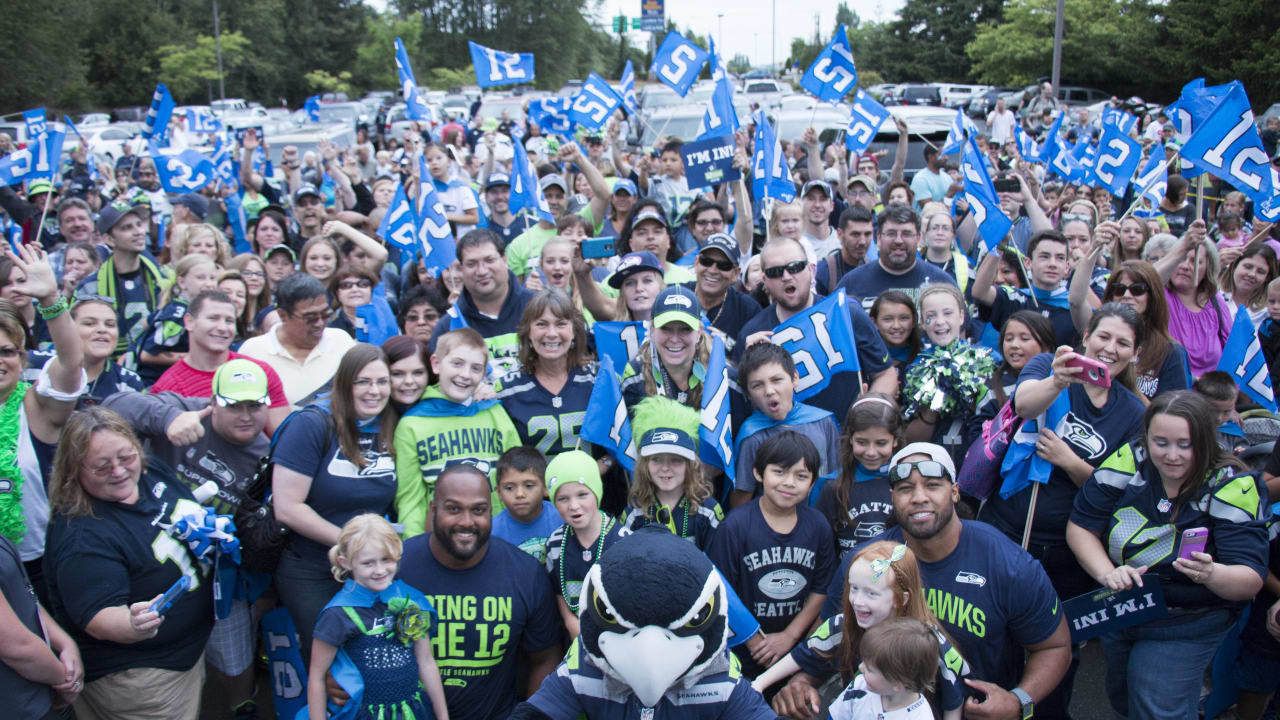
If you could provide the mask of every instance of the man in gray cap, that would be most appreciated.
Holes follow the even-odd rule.
[[[98,222],[98,231],[113,249],[113,253],[97,270],[82,281],[76,292],[77,297],[94,296],[108,298],[115,303],[119,336],[115,359],[123,356],[145,331],[145,320],[157,307],[164,275],[156,263],[146,254],[151,208],[144,204],[133,205],[123,200],[117,200],[100,210]],[[136,362],[129,357],[124,366],[134,369]]]
[[[304,241],[319,235],[325,219],[324,197],[314,184],[302,183],[294,193],[294,214],[299,226],[299,236]]]
[[[506,245],[505,252],[506,261],[511,271],[523,281],[530,271],[531,262],[539,256],[543,245],[557,233],[555,223],[539,220],[537,224],[527,229]],[[568,197],[568,186],[563,176],[557,173],[550,173],[539,178],[539,186],[556,221],[564,215]]]
[[[483,188],[484,199],[487,212],[488,228],[503,237],[504,247],[525,231],[537,224],[535,217],[527,213],[513,214],[510,208],[510,194],[511,178],[506,172],[496,171],[488,175]]]

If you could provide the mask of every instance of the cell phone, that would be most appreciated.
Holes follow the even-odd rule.
[[[993,181],[994,189],[998,192],[1020,192],[1021,186],[1017,178],[1002,178]]]
[[[162,615],[171,607],[178,597],[189,589],[191,582],[189,576],[184,575],[176,582],[154,603],[150,606],[149,611],[158,613]]]
[[[615,241],[615,237],[598,237],[584,240],[581,244],[581,251],[584,259],[606,258],[615,255],[614,245]]]
[[[1183,532],[1178,557],[1190,560],[1192,552],[1204,552],[1209,534],[1207,528],[1203,527],[1189,528]]]
[[[1108,367],[1102,362],[1076,353],[1074,356],[1066,361],[1066,367],[1078,367],[1083,369],[1079,376],[1082,381],[1103,388],[1109,388],[1111,384]]]

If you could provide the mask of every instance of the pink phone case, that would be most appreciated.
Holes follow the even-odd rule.
[[[1196,552],[1204,552],[1207,543],[1208,533],[1208,529],[1202,527],[1186,529],[1183,533],[1178,558],[1191,559],[1191,553]]]
[[[1083,382],[1089,383],[1104,388],[1109,388],[1111,384],[1108,367],[1103,362],[1078,354],[1066,361],[1066,367],[1078,367],[1084,370],[1079,376]]]

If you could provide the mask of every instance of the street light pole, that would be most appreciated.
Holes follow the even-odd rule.
[[[1062,49],[1062,44],[1064,20],[1064,0],[1057,0],[1056,16],[1054,34],[1053,56],[1051,74],[1051,82],[1055,96],[1059,89]]]
[[[776,0],[773,0],[771,4],[771,56],[771,63],[770,76],[772,77],[777,68],[776,61]]]
[[[217,0],[212,0],[213,20],[217,60],[217,68],[219,84],[219,100],[225,100],[225,92],[223,72],[222,50],[220,40],[220,30]]]
[[[720,50],[721,54],[725,53],[724,52],[723,47],[723,39],[722,20],[724,16],[724,13],[717,13],[718,23],[718,33],[717,42],[721,49]]]

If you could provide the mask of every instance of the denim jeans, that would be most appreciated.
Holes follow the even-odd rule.
[[[1106,688],[1111,705],[1116,712],[1133,720],[1197,720],[1199,699],[1203,675],[1222,639],[1237,618],[1237,613],[1224,609],[1189,611],[1172,608],[1168,617],[1101,636],[1107,667]]]

